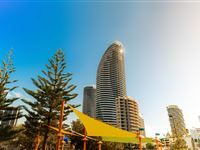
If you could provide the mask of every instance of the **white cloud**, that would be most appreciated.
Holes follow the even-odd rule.
[[[146,124],[145,125],[146,136],[150,137],[154,137],[155,135],[156,130],[155,127],[150,126],[152,125]]]
[[[12,91],[8,93],[7,97],[10,98],[15,98],[13,97],[18,98],[24,98],[26,97],[22,94],[18,92],[14,92]]]
[[[158,133],[161,135],[159,136],[160,138],[164,137],[165,134],[166,136],[167,132],[170,132],[170,130],[163,127],[159,127],[153,126],[149,124],[145,124],[145,129],[147,138],[148,137],[155,137],[155,134]]]

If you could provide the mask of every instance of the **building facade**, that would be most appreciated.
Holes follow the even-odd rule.
[[[125,96],[123,97],[118,97],[116,100],[117,118],[117,124],[118,128],[119,128],[132,132],[137,132],[140,127],[140,120],[139,113],[138,104],[134,99],[130,97]]]
[[[168,114],[171,128],[172,136],[176,138],[178,137],[182,137],[188,134],[187,133],[187,132],[184,119],[183,116],[182,110],[175,105],[171,105],[167,107]]]
[[[101,60],[98,67],[96,81],[97,92],[96,99],[96,118],[114,126],[117,126],[116,109],[116,98],[126,96],[126,85],[125,78],[124,57],[124,52],[123,45],[119,42],[118,41],[113,43],[108,48],[101,59]]]
[[[93,84],[92,86],[88,86],[84,87],[83,98],[83,113],[84,113],[91,117],[95,118],[96,114],[96,88]]]
[[[200,128],[194,128],[190,130],[191,136],[193,142],[194,148],[196,150],[200,150]]]
[[[13,107],[8,107],[7,109],[2,112],[2,116],[1,125],[5,127],[6,126],[15,127],[17,123],[19,112],[19,108]],[[11,118],[9,119],[6,118]]]

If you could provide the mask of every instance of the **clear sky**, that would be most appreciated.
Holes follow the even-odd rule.
[[[144,117],[145,121],[147,135],[153,136],[155,132],[165,133],[170,130],[166,107],[168,104],[177,104],[183,111],[184,116],[187,128],[199,127],[198,116],[200,113],[200,51],[200,2],[196,1],[111,1],[28,1],[22,0],[18,1],[0,0],[0,60],[8,53],[10,48],[13,48],[14,56],[14,61],[17,71],[13,77],[19,80],[18,84],[20,87],[15,91],[18,96],[27,97],[21,89],[23,87],[34,89],[30,79],[32,77],[36,77],[44,67],[48,60],[55,52],[58,48],[62,48],[65,53],[68,66],[67,71],[74,73],[72,83],[77,85],[76,92],[80,95],[72,103],[82,103],[83,95],[83,86],[96,83],[96,73],[98,64],[105,50],[113,41],[118,40],[122,42],[125,48],[125,62],[127,89],[128,95],[133,97],[138,100],[140,109]],[[73,119],[74,115],[69,118]]]

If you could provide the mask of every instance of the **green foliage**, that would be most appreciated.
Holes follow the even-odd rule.
[[[18,99],[16,98],[7,98],[8,93],[12,91],[17,88],[16,86],[12,87],[8,87],[9,84],[17,82],[17,80],[10,80],[11,74],[15,72],[15,68],[12,62],[12,60],[11,56],[12,52],[10,52],[8,56],[5,60],[2,60],[2,65],[0,67],[0,110],[4,110],[11,104],[16,100]]]
[[[170,146],[170,150],[188,150],[188,148],[186,144],[186,141],[185,140],[181,138],[177,138],[175,142],[176,143],[171,144]]]
[[[71,144],[74,145],[76,150],[80,150],[78,149],[82,150],[83,148],[83,137],[76,136],[72,136],[70,137],[71,141]],[[79,133],[84,134],[84,127],[80,120],[77,119],[76,121],[72,121],[71,126],[73,131],[75,131]],[[99,141],[93,141],[95,140],[88,139],[87,144],[87,150],[98,150],[98,147],[97,142]]]
[[[8,114],[10,113],[4,113],[10,109],[20,109],[20,107],[13,107],[9,106],[15,101],[19,99],[15,97],[8,97],[9,92],[11,92],[17,88],[17,86],[13,86],[11,85],[17,82],[17,80],[11,80],[11,75],[15,72],[15,68],[12,62],[12,51],[10,51],[10,52],[6,58],[2,60],[2,64],[0,66],[0,123],[1,121],[0,130],[0,139],[1,143],[3,141],[9,140],[16,137],[16,134],[20,131],[16,130],[12,130],[14,129],[10,126],[4,125],[3,126],[2,122],[6,122],[11,120],[20,118],[22,114],[18,113],[16,117],[16,115]]]
[[[49,64],[47,65],[45,70],[42,70],[43,76],[38,75],[36,79],[32,79],[33,83],[37,90],[32,90],[25,88],[24,89],[25,92],[34,98],[34,101],[24,100],[22,101],[29,106],[23,107],[29,114],[25,115],[26,119],[25,125],[27,137],[33,141],[36,136],[36,134],[40,134],[43,138],[43,144],[42,149],[45,149],[46,144],[48,141],[48,136],[50,131],[46,125],[58,126],[58,122],[60,114],[60,108],[62,99],[67,102],[76,97],[78,95],[71,92],[77,87],[75,85],[69,84],[72,78],[72,73],[65,73],[66,64],[64,59],[64,55],[62,51],[58,50],[54,56],[49,60]],[[66,120],[68,115],[71,111],[69,107],[65,105],[64,112],[64,120]],[[32,145],[30,148],[33,148],[33,143]],[[73,106],[76,107],[78,106]]]
[[[73,145],[74,145],[76,150],[83,149],[83,139],[82,141],[83,138],[82,137],[74,136],[70,136],[72,146]],[[75,120],[77,121],[72,121],[71,126],[72,130],[82,134],[84,134],[84,127],[80,120]]]
[[[82,150],[83,148],[83,137],[75,136],[70,136],[72,146],[73,145],[74,145],[76,150],[80,150],[78,149]],[[77,121],[72,121],[71,126],[73,131],[75,131],[79,133],[84,134],[84,127],[80,120],[75,120]],[[87,144],[87,150],[97,150],[98,148],[97,143],[98,142],[90,139],[88,139]]]
[[[120,143],[107,142],[103,142],[102,146],[102,150],[122,150],[124,149],[124,145]],[[72,136],[70,137],[71,141],[71,145],[72,144],[74,145],[76,150],[82,150],[83,148],[83,142],[82,137]],[[84,134],[84,127],[82,123],[81,124],[80,120],[75,120],[77,121],[72,121],[71,128],[72,126],[72,130],[82,134]],[[97,141],[96,141],[88,139],[87,144],[87,150],[98,150],[98,143],[97,145],[98,140],[97,138]]]
[[[0,128],[0,141],[7,141],[13,139],[17,137],[20,131],[21,133],[22,129],[17,128],[13,128],[9,126],[5,126],[5,127]]]
[[[102,147],[103,150],[124,150],[124,144],[120,143],[108,142],[103,142]]]
[[[11,130],[16,131],[20,131],[17,135],[17,137],[13,139],[11,139],[1,143],[0,149],[2,148],[2,150],[6,150],[4,148],[1,147],[4,147],[4,146],[8,148],[6,149],[13,149],[17,147],[18,148],[21,150],[25,150],[24,147],[21,147],[21,143],[25,144],[24,141],[23,133],[24,129],[22,125],[20,125],[15,127]]]
[[[147,143],[146,145],[146,149],[156,149],[156,146],[151,143]]]

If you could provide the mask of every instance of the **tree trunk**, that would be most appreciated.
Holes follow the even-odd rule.
[[[46,150],[46,144],[48,136],[49,130],[48,128],[45,132],[44,137],[43,143],[42,150]]]
[[[42,150],[46,150],[46,143],[48,138],[49,128],[47,127],[44,135],[44,139],[43,143]],[[48,127],[50,125],[50,121],[51,121],[50,115],[52,111],[52,110],[50,107],[49,114],[47,122]]]

